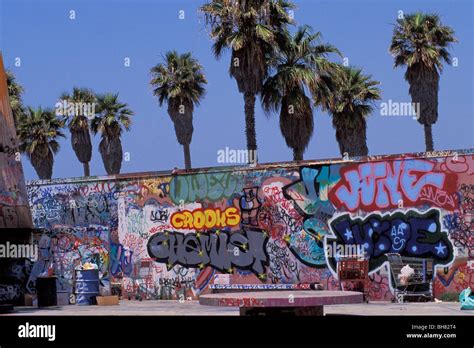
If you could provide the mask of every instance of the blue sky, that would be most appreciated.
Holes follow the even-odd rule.
[[[130,154],[130,160],[122,164],[122,173],[163,170],[184,166],[181,146],[177,143],[173,126],[165,107],[160,108],[149,85],[150,78],[149,69],[160,61],[166,51],[174,49],[180,52],[190,52],[203,64],[208,81],[206,98],[194,114],[194,132],[191,150],[194,167],[217,166],[217,151],[226,148],[245,149],[243,101],[234,81],[228,76],[229,53],[217,61],[210,51],[211,44],[198,9],[204,0],[0,0],[0,45],[6,67],[12,70],[25,88],[24,103],[32,106],[54,107],[60,94],[77,86],[89,87],[98,92],[118,92],[120,97],[135,113],[132,131],[123,135],[123,149]],[[296,0],[295,19],[298,25],[308,24],[323,34],[323,40],[337,46],[352,65],[360,67],[381,83],[383,101],[409,102],[408,85],[403,79],[404,69],[393,69],[393,59],[388,52],[393,26],[399,11],[406,13],[418,11],[439,13],[444,23],[453,27],[459,40],[450,51],[458,60],[458,67],[447,66],[441,78],[439,96],[439,119],[433,128],[436,150],[474,148],[473,63],[473,2],[469,0],[411,0],[407,1],[383,0]],[[379,103],[368,121],[368,144],[370,155],[424,151],[423,127],[410,117],[384,117],[379,114]],[[292,160],[292,152],[285,144],[279,130],[278,115],[267,119],[257,101],[256,113],[259,159],[261,163]],[[330,116],[315,109],[315,130],[304,159],[320,159],[340,156]],[[61,141],[61,149],[56,158],[52,177],[82,176],[82,165],[76,158],[68,138]],[[101,157],[97,150],[100,137],[94,138],[94,149],[91,165],[91,175],[105,175]],[[37,179],[36,173],[25,157],[23,163],[26,179]],[[130,57],[131,67],[123,66],[125,57]],[[76,20],[69,20],[70,10],[75,10]],[[14,65],[16,57],[22,58],[20,68]],[[186,19],[178,19],[182,9]]]

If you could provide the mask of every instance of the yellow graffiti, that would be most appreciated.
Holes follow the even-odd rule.
[[[172,226],[178,229],[188,229],[199,230],[215,228],[232,227],[238,225],[240,222],[240,216],[236,207],[229,207],[223,211],[219,209],[196,209],[192,211],[187,210],[173,213],[171,217],[171,222]]]

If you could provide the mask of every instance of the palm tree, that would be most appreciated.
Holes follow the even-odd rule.
[[[22,95],[25,89],[21,85],[17,83],[16,78],[12,72],[6,69],[7,82],[8,90],[10,101],[10,105],[12,110],[14,123],[16,127],[19,119],[25,111],[22,101]]]
[[[158,98],[160,107],[166,102],[168,105],[168,113],[174,125],[177,139],[179,144],[183,145],[185,164],[185,169],[190,169],[191,165],[190,144],[192,140],[193,130],[193,113],[195,105],[199,105],[205,93],[205,88],[204,86],[207,82],[202,67],[197,60],[192,57],[191,53],[178,54],[175,50],[167,52],[163,63],[159,63],[151,69],[152,77],[151,84],[153,88],[153,94]]]
[[[293,35],[286,33],[282,47],[272,59],[272,65],[275,73],[265,81],[262,91],[262,105],[267,114],[271,111],[280,112],[280,129],[288,147],[293,148],[293,160],[302,160],[304,151],[307,147],[312,135],[314,126],[313,119],[313,112],[310,98],[306,95],[306,91],[317,91],[328,90],[327,83],[335,66],[326,59],[327,53],[340,53],[336,48],[330,45],[317,43],[321,36],[320,32],[313,34],[309,26],[303,26]]]
[[[26,154],[40,179],[51,179],[54,160],[54,156],[59,150],[58,137],[65,137],[61,130],[65,125],[54,113],[51,109],[43,109],[41,108],[35,109],[28,107],[18,120],[18,134],[20,145],[20,151]]]
[[[226,49],[231,49],[230,76],[236,80],[239,91],[244,96],[245,126],[247,145],[247,150],[254,153],[253,158],[257,159],[256,153],[257,145],[255,123],[255,97],[260,93],[265,79],[268,73],[268,56],[272,55],[279,43],[287,24],[291,24],[292,20],[288,12],[294,5],[285,0],[212,0],[201,7],[201,11],[205,14],[206,22],[210,29],[210,36],[214,40],[213,49],[214,54],[218,60]]]
[[[364,75],[360,69],[349,67],[341,66],[337,77],[332,88],[332,92],[329,97],[323,104],[323,108],[328,110],[332,117],[333,126],[336,130],[336,136],[342,156],[366,156],[368,153],[368,148],[366,142],[366,119],[373,110],[373,103],[381,98],[379,88],[375,87],[380,82],[371,80],[371,76]]]
[[[89,162],[91,161],[92,153],[92,145],[89,127],[89,118],[82,112],[73,112],[72,114],[68,112],[64,112],[63,117],[71,133],[71,141],[72,147],[77,157],[84,167],[84,176],[90,176]],[[95,107],[96,97],[93,91],[89,89],[74,87],[72,93],[73,94],[63,93],[60,98],[61,101],[66,101],[76,106],[93,105]]]
[[[395,59],[394,66],[406,66],[405,79],[410,84],[409,92],[413,103],[418,106],[419,113],[417,116],[418,122],[424,126],[426,151],[434,151],[433,143],[432,126],[438,119],[438,95],[440,74],[443,69],[442,60],[451,65],[451,59],[448,50],[451,43],[457,42],[453,29],[442,24],[438,15],[432,14],[415,13],[406,15],[402,18],[398,19],[394,29],[390,50]]]
[[[96,97],[97,105],[97,115],[91,120],[91,129],[94,134],[100,133],[102,139],[99,145],[99,149],[107,174],[111,175],[120,173],[121,166],[123,158],[123,152],[121,142],[121,137],[123,130],[129,131],[131,124],[130,116],[134,114],[131,110],[127,108],[127,104],[118,102],[118,94],[112,94],[99,95]]]

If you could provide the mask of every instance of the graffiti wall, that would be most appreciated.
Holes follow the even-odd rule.
[[[26,286],[27,293],[35,293],[36,280],[38,276],[52,268],[54,273],[57,277],[57,290],[60,292],[73,293],[73,280],[75,268],[80,265],[89,262],[95,263],[98,267],[99,271],[100,284],[105,292],[110,292],[109,250],[110,250],[109,232],[107,226],[94,225],[92,224],[87,227],[58,227],[41,231],[36,231],[33,235],[33,242],[38,248],[38,252],[37,259],[32,266]]]
[[[386,253],[433,259],[436,269],[433,285],[436,298],[447,292],[458,292],[469,285],[474,286],[474,160],[473,151],[463,151],[362,158],[352,161],[303,162],[298,167],[293,163],[265,165],[254,168],[215,168],[171,175],[146,174],[127,176],[42,182],[31,182],[27,188],[35,227],[85,227],[96,223],[110,229],[109,270],[111,278],[122,283],[122,293],[130,298],[164,299],[181,297],[194,298],[205,291],[222,274],[232,284],[260,284],[319,283],[329,290],[339,287],[336,271],[337,255],[328,251],[356,247],[369,257],[370,283],[369,297],[374,300],[392,299],[392,292]]]
[[[24,295],[28,279],[31,272],[33,262],[26,258],[16,258],[7,263],[3,263],[0,268],[0,302],[9,302],[18,305],[22,305],[23,303],[22,295]]]

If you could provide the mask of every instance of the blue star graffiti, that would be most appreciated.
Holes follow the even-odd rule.
[[[373,213],[362,218],[354,217],[347,213],[335,217],[329,223],[332,233],[326,237],[326,244],[333,243],[337,245],[360,245],[369,258],[369,272],[377,271],[386,260],[385,253],[397,253],[403,256],[433,259],[434,265],[445,266],[453,261],[453,246],[448,237],[448,233],[441,228],[440,213],[439,209],[430,209],[424,212],[412,209],[407,211],[397,211],[385,214]],[[336,259],[328,257],[328,265],[335,271]]]
[[[340,246],[356,246],[358,250],[363,250],[369,258],[369,271],[373,272],[379,269],[387,260],[385,253],[398,253],[403,256],[427,258],[433,259],[435,265],[445,266],[453,261],[453,246],[448,237],[448,233],[442,230],[440,219],[440,212],[436,207],[423,212],[413,209],[402,211],[398,211],[382,214],[378,212],[370,214],[362,218],[353,216],[349,213],[343,213],[335,216],[336,210],[328,197],[328,192],[340,178],[340,165],[305,167],[300,169],[300,179],[282,188],[286,199],[292,200],[296,209],[305,219],[302,228],[290,236],[288,243],[289,248],[296,257],[303,263],[312,267],[329,267],[334,273],[337,260],[325,252],[328,244],[332,244],[332,248]]]

